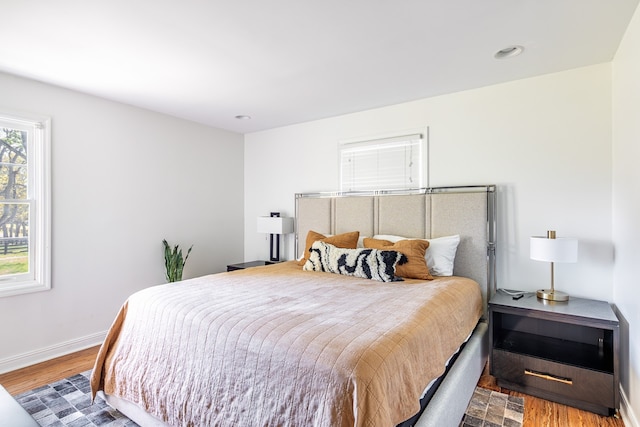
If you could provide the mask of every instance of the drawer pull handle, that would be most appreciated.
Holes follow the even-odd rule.
[[[525,375],[528,375],[540,378],[547,380],[559,382],[565,384],[572,385],[573,382],[570,378],[566,378],[558,377],[548,374],[525,369],[524,371]]]

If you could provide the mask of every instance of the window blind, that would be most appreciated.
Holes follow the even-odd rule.
[[[340,173],[341,191],[384,190],[418,188],[422,186],[423,169],[422,164],[423,138],[421,134],[414,134],[389,138],[344,143],[340,145]]]

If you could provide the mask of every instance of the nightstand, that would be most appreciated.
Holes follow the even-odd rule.
[[[499,291],[489,302],[490,340],[490,373],[496,378],[498,386],[604,415],[614,415],[619,408],[619,322],[608,302],[571,297],[567,302],[548,303],[536,298],[535,293],[528,293],[517,301],[512,296]]]
[[[240,270],[252,267],[270,265],[275,263],[271,261],[251,261],[247,262],[239,263],[227,265],[227,272],[236,270]]]

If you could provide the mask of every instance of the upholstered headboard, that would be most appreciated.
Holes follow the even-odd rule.
[[[495,186],[479,186],[423,188],[414,190],[397,191],[347,192],[296,194],[296,230],[295,252],[298,257],[309,229],[324,234],[337,234],[358,230],[361,236],[372,236],[378,234],[387,234],[417,238],[433,238],[459,234],[460,238],[454,265],[454,275],[474,278],[481,286],[485,305],[495,290],[496,195]]]

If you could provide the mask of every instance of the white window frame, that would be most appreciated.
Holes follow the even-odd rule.
[[[396,190],[420,188],[424,186],[425,145],[425,141],[422,133],[417,133],[381,138],[353,141],[339,143],[340,191]]]
[[[29,272],[0,276],[0,297],[16,295],[47,290],[51,289],[51,136],[51,119],[47,117],[0,111],[0,126],[23,130],[27,130],[27,199],[19,202],[25,202],[30,205],[29,222]]]

